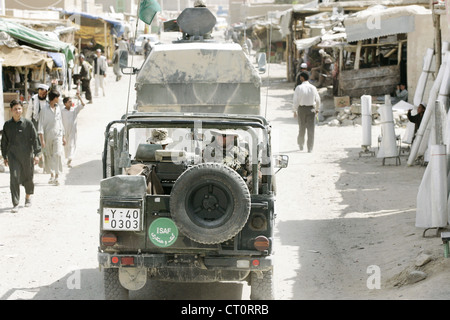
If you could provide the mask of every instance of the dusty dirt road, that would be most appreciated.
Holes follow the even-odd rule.
[[[443,248],[440,238],[423,238],[421,229],[415,227],[416,194],[424,171],[424,167],[406,167],[406,158],[402,155],[402,165],[398,166],[393,162],[383,166],[377,157],[359,157],[362,134],[360,126],[343,127],[317,126],[314,153],[299,152],[296,145],[297,125],[291,111],[292,83],[285,82],[285,65],[271,65],[268,74],[263,76],[262,98],[263,112],[272,122],[278,151],[291,157],[289,167],[278,173],[277,218],[275,236],[275,297],[281,300],[304,299],[450,299],[450,290],[443,285],[450,280],[449,259],[443,259]],[[79,115],[79,145],[72,169],[65,166],[61,186],[54,186],[47,183],[49,176],[38,172],[35,176],[36,187],[32,208],[23,208],[23,195],[19,213],[10,213],[9,172],[0,174],[0,300],[29,299],[53,300],[70,299],[103,300],[102,274],[97,264],[99,182],[101,178],[101,158],[104,128],[109,121],[123,115],[127,102],[128,76],[116,83],[111,68],[106,81],[107,97],[96,98],[93,105],[88,105]],[[247,284],[175,285],[168,287],[165,299],[249,299],[249,290]],[[414,284],[403,285],[409,271],[419,269],[426,272],[428,278]],[[420,268],[414,266],[416,258],[421,252],[429,253],[432,261]],[[132,295],[132,299],[151,299],[151,294],[145,289]],[[372,135],[374,149],[381,128],[374,125]],[[130,109],[135,99],[132,89]]]

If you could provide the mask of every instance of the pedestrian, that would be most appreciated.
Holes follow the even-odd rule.
[[[312,152],[314,144],[315,118],[319,110],[321,100],[316,87],[314,86],[308,81],[309,77],[307,73],[304,72],[300,74],[301,81],[301,85],[297,86],[294,92],[293,100],[294,116],[298,118],[299,131],[297,141],[300,151],[304,150],[303,149],[305,137],[305,133],[307,130],[307,146],[308,152]]]
[[[97,97],[99,93],[99,88],[101,88],[103,92],[103,96],[105,96],[104,79],[106,76],[107,66],[106,57],[102,55],[102,53],[101,49],[97,49],[96,52],[96,56],[94,59],[94,67],[95,89],[95,96]]]
[[[26,118],[31,120],[35,126],[36,131],[38,127],[39,114],[42,108],[43,108],[48,105],[47,99],[48,89],[49,89],[48,85],[44,84],[39,84],[37,88],[38,88],[38,93],[34,94],[31,98],[28,105],[29,106],[27,110]]]
[[[145,57],[146,60],[147,58],[150,53],[152,49],[152,47],[151,47],[149,39],[144,38],[144,44],[143,48]]]
[[[25,207],[31,206],[31,197],[34,193],[34,165],[38,164],[41,151],[41,147],[39,143],[35,127],[31,121],[22,116],[23,112],[22,102],[18,100],[13,100],[10,104],[12,114],[12,118],[4,123],[1,145],[1,152],[4,159],[4,164],[10,168],[10,189],[13,207],[11,212],[18,212],[18,208],[20,197],[20,185],[24,186],[26,195],[25,198]]]
[[[49,86],[45,84],[39,84],[37,88],[38,88],[38,93],[34,94],[31,98],[29,102],[27,111],[26,118],[31,120],[37,132],[38,127],[39,115],[41,110],[48,105],[47,97]],[[39,160],[39,167],[43,168],[44,165],[42,155]],[[39,138],[38,143],[40,144]]]
[[[120,38],[122,39],[118,42],[118,46],[120,50],[123,50],[128,52],[129,50],[129,45],[127,41],[123,38]]]
[[[419,128],[425,112],[426,108],[425,104],[423,103],[418,106],[416,115],[411,115],[411,109],[408,110],[407,115],[409,121],[415,124],[414,133],[414,135],[411,143],[414,141],[416,134]]]
[[[45,172],[50,173],[51,177],[50,176],[49,184],[59,185],[59,175],[62,171],[62,163],[63,147],[66,143],[65,139],[61,113],[61,109],[58,104],[60,95],[58,91],[52,90],[49,94],[49,105],[41,111],[39,122],[38,134],[41,142],[42,150],[43,148]]]
[[[319,88],[323,87],[328,79],[332,73],[333,60],[330,54],[327,53],[324,49],[320,49],[319,52],[320,57],[321,55],[321,61],[320,66],[311,69],[311,79],[314,80],[319,81],[315,83],[315,87]]]
[[[116,81],[118,81],[121,79],[122,73],[120,67],[120,54],[122,50],[122,49],[119,48],[119,44],[115,44],[115,46],[116,50],[114,51],[112,59],[113,65],[113,71],[116,76]]]
[[[67,160],[67,165],[70,169],[72,160],[76,150],[77,140],[77,118],[79,113],[85,106],[85,105],[78,90],[76,96],[78,99],[78,104],[72,108],[73,103],[72,98],[66,96],[63,100],[64,107],[61,111],[62,121],[64,128],[66,143],[64,146],[65,156]]]
[[[408,100],[408,92],[406,89],[406,85],[403,83],[402,83],[398,85],[395,93],[396,95],[396,97],[394,98],[392,103],[396,103],[403,100],[403,101],[407,102]]]
[[[296,79],[296,83],[294,89],[294,91],[296,87],[301,84],[300,74],[303,72],[307,73],[309,76],[309,73],[307,69],[308,68],[307,63],[303,63],[305,62],[301,63],[299,72],[297,74]]]
[[[91,76],[92,72],[92,67],[89,63],[89,62],[85,61],[85,57],[82,53],[79,58],[81,66],[80,70],[81,84],[81,88],[82,92],[85,92],[85,96],[88,101],[89,105],[93,103],[92,99],[92,95],[90,87]]]

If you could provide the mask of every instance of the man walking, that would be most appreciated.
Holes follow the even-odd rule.
[[[10,104],[12,114],[12,118],[4,123],[3,132],[1,143],[1,151],[5,165],[10,167],[10,188],[13,206],[12,212],[18,212],[18,208],[20,197],[20,184],[24,186],[26,195],[25,200],[25,207],[31,206],[31,195],[34,194],[34,184],[33,180],[34,172],[34,164],[38,164],[41,150],[38,140],[36,130],[32,122],[22,116],[23,112],[22,102],[14,99]]]
[[[62,160],[63,147],[66,143],[64,133],[64,128],[62,122],[61,110],[58,104],[60,95],[58,91],[52,90],[49,94],[49,106],[41,111],[38,132],[44,155],[45,172],[50,172],[51,176],[49,182],[51,184],[59,185],[58,177],[62,170]]]
[[[144,46],[143,44],[144,56],[146,60],[147,58],[150,53],[152,49],[150,44],[150,40],[146,38],[144,38]]]
[[[64,147],[65,155],[67,162],[67,166],[71,168],[71,163],[76,150],[77,134],[77,119],[79,112],[86,106],[82,99],[79,92],[77,92],[77,97],[79,101],[77,105],[72,108],[73,103],[71,97],[65,97],[63,100],[64,107],[61,111],[62,120],[64,128],[66,143]]]
[[[293,99],[294,117],[298,117],[299,133],[297,139],[300,151],[303,150],[305,134],[307,130],[307,146],[308,152],[312,152],[314,144],[314,139],[315,121],[316,113],[318,113],[321,100],[316,87],[314,86],[308,81],[309,77],[307,73],[303,72],[300,75],[301,84],[295,88]]]
[[[30,119],[35,127],[36,132],[37,131],[40,111],[48,105],[47,97],[49,86],[45,84],[38,84],[38,93],[34,94],[31,98],[28,105],[27,114],[24,116],[28,119]],[[39,162],[39,168],[44,166],[42,157],[40,157]],[[38,141],[40,144],[39,138]]]
[[[120,54],[122,50],[119,48],[119,44],[115,44],[115,46],[116,50],[114,51],[112,59],[113,67],[113,71],[116,77],[116,81],[119,81],[121,78],[122,74],[120,66]]]
[[[95,89],[95,95],[97,98],[99,91],[99,87],[101,88],[103,92],[103,96],[105,96],[104,79],[106,77],[106,73],[107,67],[106,57],[102,55],[101,49],[97,49],[96,53],[96,57],[94,59],[94,67]]]
[[[92,66],[88,63],[90,62],[85,61],[85,57],[82,53],[79,58],[81,65],[80,71],[81,83],[81,92],[85,92],[85,96],[88,101],[89,104],[92,104],[92,95],[90,87],[91,75]]]

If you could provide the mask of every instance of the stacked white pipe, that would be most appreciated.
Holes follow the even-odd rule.
[[[416,227],[425,228],[441,228],[446,227],[449,220],[448,203],[447,172],[447,160],[446,145],[442,144],[442,131],[440,127],[441,122],[440,107],[436,105],[436,119],[438,124],[436,127],[436,133],[438,144],[432,144],[430,147],[430,160],[426,169],[420,185],[417,197]],[[441,104],[437,100],[435,104]]]
[[[413,165],[415,160],[420,156],[424,156],[428,146],[430,132],[432,128],[433,123],[434,122],[430,120],[434,114],[435,102],[438,97],[438,93],[442,83],[447,63],[447,58],[442,61],[438,74],[432,87],[430,91],[428,100],[427,107],[424,114],[419,128],[416,134],[409,157],[407,163],[409,166]],[[448,56],[448,53],[445,54]]]
[[[424,57],[422,72],[420,76],[417,84],[413,103],[414,107],[411,113],[413,115],[417,114],[417,108],[423,101],[424,94],[429,75],[431,71],[431,68],[434,55],[434,49],[428,48]],[[406,144],[411,144],[413,139],[414,135],[415,124],[411,122],[408,122],[404,135],[402,139]]]
[[[445,228],[450,220],[450,200],[449,195],[450,185],[449,164],[450,127],[449,120],[450,116],[447,112],[448,106],[448,96],[450,92],[450,52],[447,51],[439,71],[438,77],[435,83],[439,80],[439,93],[435,103],[427,105],[427,111],[434,116],[428,119],[428,127],[430,127],[430,160],[423,177],[417,197],[416,226],[424,228]]]
[[[381,141],[379,150],[376,158],[381,158],[398,157],[398,149],[396,143],[396,138],[394,126],[393,113],[391,102],[390,95],[385,95],[385,104],[381,106],[378,110],[381,118]]]
[[[362,140],[362,146],[365,147],[371,147],[372,139],[371,133],[372,121],[372,97],[369,95],[363,95],[361,98],[361,102],[362,124],[363,133]]]

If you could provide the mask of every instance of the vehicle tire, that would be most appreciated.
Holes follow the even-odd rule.
[[[129,300],[129,291],[123,287],[120,283],[119,278],[118,268],[103,268],[104,282],[104,292],[106,300]]]
[[[253,300],[274,300],[274,296],[273,273],[273,269],[266,271],[262,271],[262,279],[261,277],[261,273],[259,274],[255,272],[251,272],[250,279],[250,284],[251,288],[250,299]]]
[[[250,193],[246,184],[240,175],[229,167],[216,163],[205,163],[191,167],[182,174],[175,183],[172,190],[170,200],[170,210],[172,218],[182,233],[194,241],[205,244],[215,244],[223,242],[232,238],[243,228],[249,216],[251,205]]]

